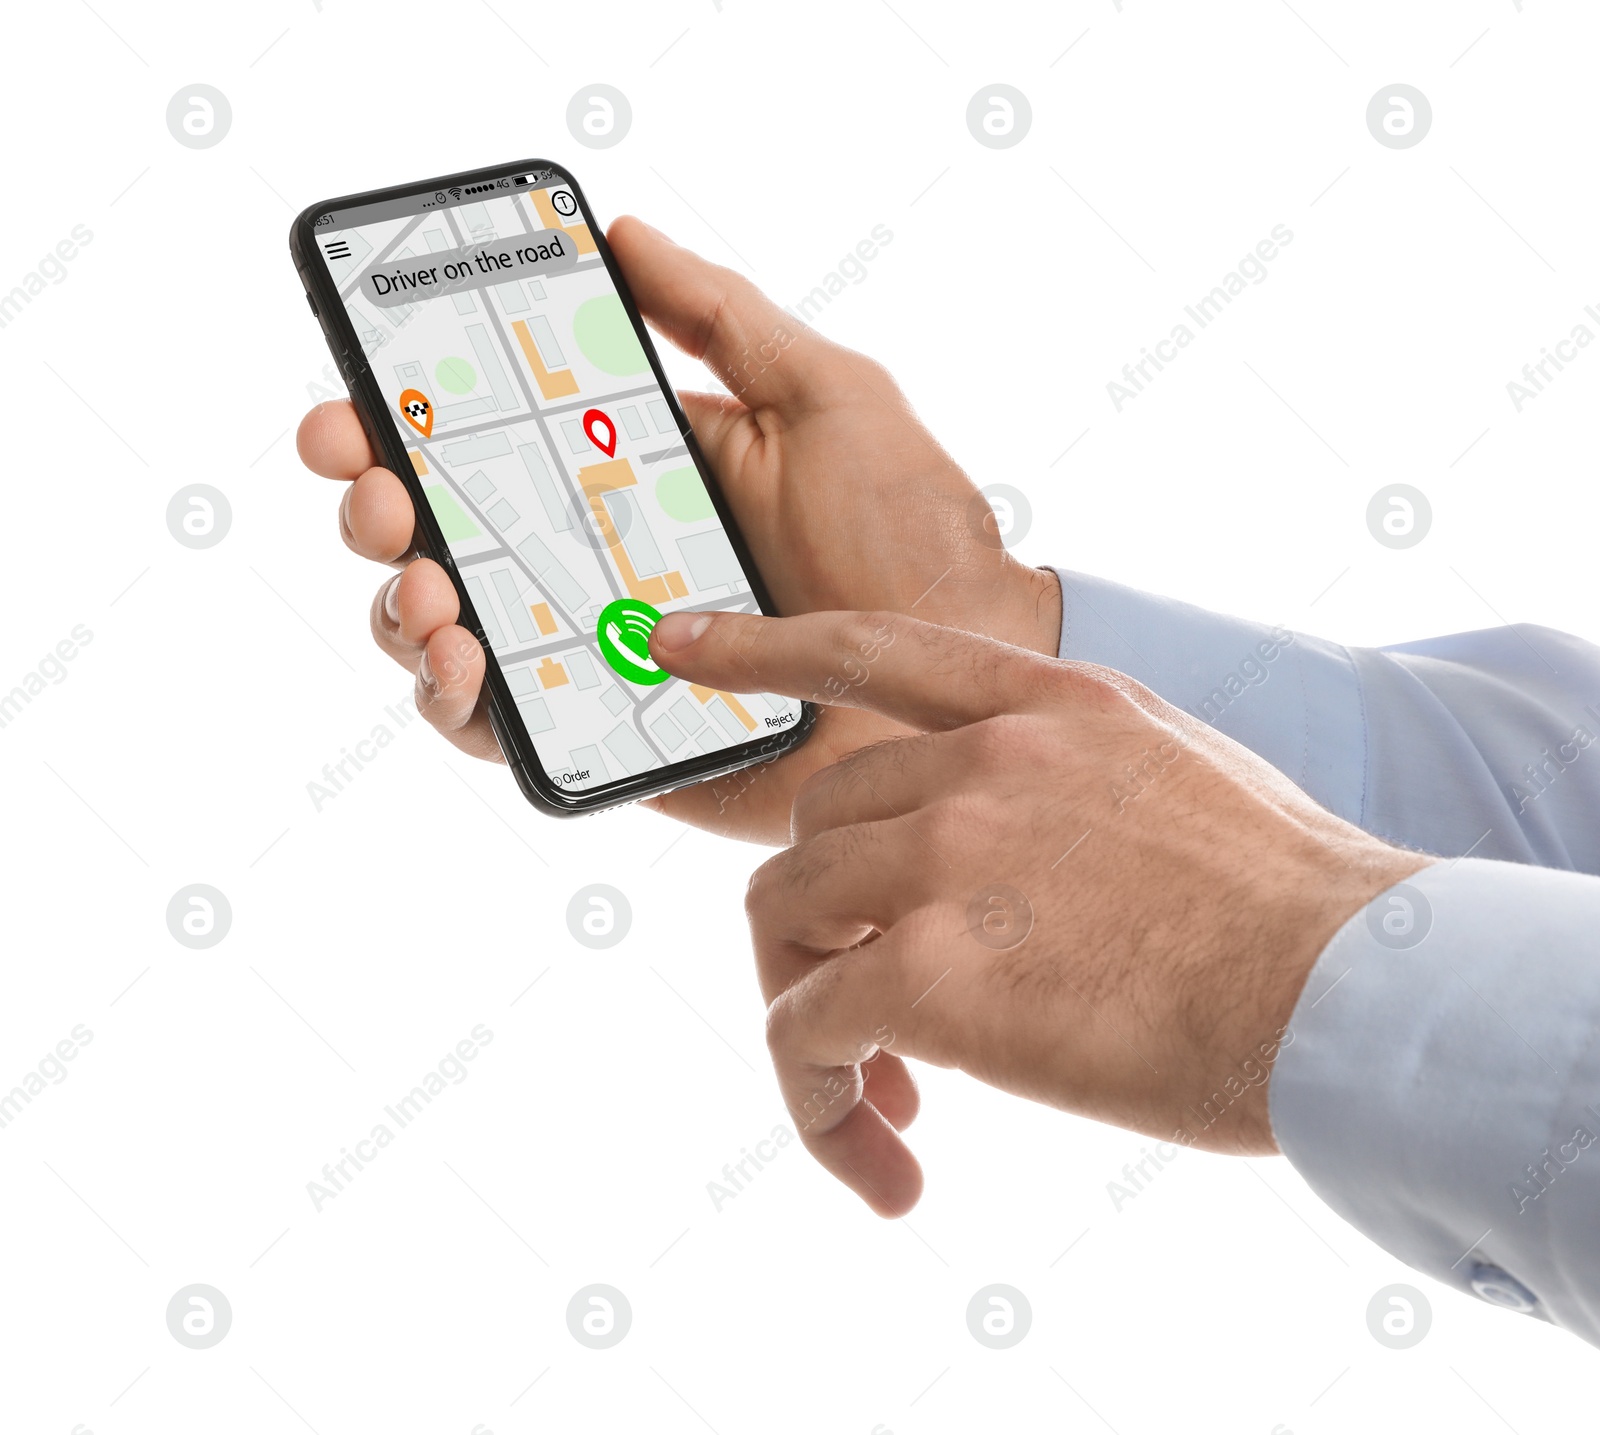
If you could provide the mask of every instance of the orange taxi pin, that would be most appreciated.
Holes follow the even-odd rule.
[[[430,438],[433,422],[433,406],[427,397],[421,392],[415,389],[406,389],[400,396],[398,402],[401,413],[408,423],[425,438]]]

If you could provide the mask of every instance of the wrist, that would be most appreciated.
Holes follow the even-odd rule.
[[[1255,881],[1256,896],[1243,903],[1253,909],[1193,978],[1212,985],[1206,1034],[1195,1033],[1196,1046],[1205,1051],[1202,1081],[1188,1093],[1174,1140],[1216,1152],[1249,1156],[1279,1153],[1270,1118],[1270,1084],[1279,1053],[1294,1042],[1294,1016],[1316,964],[1337,933],[1375,898],[1436,859],[1395,848],[1330,817],[1300,852],[1284,851],[1264,859]]]
[[[1307,882],[1305,895],[1295,903],[1292,918],[1294,936],[1284,944],[1282,959],[1266,984],[1262,1025],[1281,1035],[1280,1047],[1293,1043],[1293,1021],[1314,968],[1337,934],[1382,894],[1436,860],[1432,856],[1400,849],[1361,833],[1365,841],[1339,844],[1336,871],[1332,864],[1320,883]],[[1257,1149],[1276,1154],[1279,1149],[1270,1124],[1270,1081],[1275,1065],[1268,1063],[1268,1074],[1249,1113],[1251,1134]]]

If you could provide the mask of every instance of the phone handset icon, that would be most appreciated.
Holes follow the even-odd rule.
[[[640,666],[652,673],[660,671],[648,652],[648,632],[640,636],[631,630],[624,631],[613,622],[606,625],[606,634],[610,643],[629,652]]]
[[[599,614],[595,636],[600,653],[610,667],[629,682],[642,686],[652,686],[668,681],[671,675],[657,665],[649,655],[649,635],[662,614],[650,604],[631,598],[620,598],[607,605]]]

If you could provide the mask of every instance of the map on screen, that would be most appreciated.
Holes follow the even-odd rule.
[[[548,183],[451,197],[423,212],[362,221],[359,211],[338,214],[314,238],[326,264],[546,773],[563,790],[581,791],[767,736],[800,722],[798,700],[720,692],[672,678],[650,662],[646,638],[657,616],[677,609],[758,610],[747,576],[720,521],[570,186]]]

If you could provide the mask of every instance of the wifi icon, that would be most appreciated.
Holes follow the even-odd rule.
[[[457,200],[460,198],[462,191],[461,187],[451,186],[448,191],[452,198]]]

